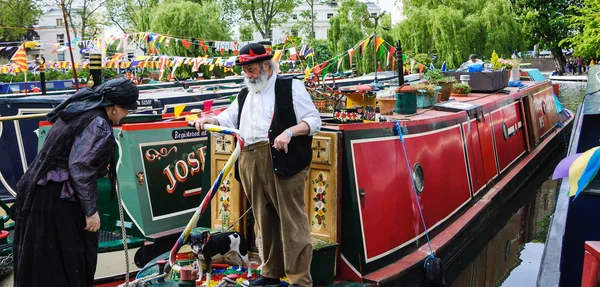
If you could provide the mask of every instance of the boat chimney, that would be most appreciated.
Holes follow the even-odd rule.
[[[40,78],[40,86],[42,94],[42,95],[46,95],[46,89],[45,70],[45,58],[43,57],[41,57],[37,59],[37,61],[39,66]]]
[[[88,86],[89,88],[93,88],[101,84],[102,80],[102,67],[101,69],[102,63],[102,55],[100,54],[90,54],[89,56],[90,60],[89,65],[90,77],[88,80]]]
[[[402,54],[403,54],[402,48],[400,40],[397,40],[396,45],[396,58],[397,62],[398,78],[398,82],[399,86],[405,85],[404,84],[404,66]]]

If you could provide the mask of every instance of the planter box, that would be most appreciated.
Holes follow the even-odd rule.
[[[493,71],[491,72],[478,72],[474,73],[464,72],[442,72],[446,76],[452,76],[456,78],[457,82],[460,82],[460,75],[470,75],[470,80],[468,83],[471,87],[472,92],[494,92],[500,90],[508,86],[509,71]]]

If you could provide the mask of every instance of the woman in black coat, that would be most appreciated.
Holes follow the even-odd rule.
[[[100,222],[97,206],[98,192],[96,180],[108,174],[114,186],[115,173],[114,158],[115,140],[111,126],[116,124],[132,110],[136,109],[139,91],[133,83],[125,79],[118,79],[109,81],[93,89],[86,88],[77,92],[47,115],[48,120],[53,124],[37,156],[17,185],[15,232],[13,245],[14,263],[14,286],[57,286],[66,287],[93,286],[96,265]]]

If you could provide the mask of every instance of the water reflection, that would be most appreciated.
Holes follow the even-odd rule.
[[[452,284],[453,287],[460,287],[467,286],[471,287],[490,286],[535,286],[537,275],[552,214],[553,214],[560,181],[547,180],[535,191],[535,196],[529,200],[515,213],[510,218],[506,224],[487,244],[472,263],[468,265]]]

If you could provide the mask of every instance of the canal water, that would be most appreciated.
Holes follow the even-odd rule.
[[[535,286],[546,239],[552,216],[554,212],[560,181],[551,179],[551,174],[555,165],[562,159],[563,155],[558,155],[553,161],[554,165],[546,168],[533,179],[525,191],[514,199],[504,213],[497,217],[482,234],[483,242],[470,245],[462,256],[460,266],[467,266],[458,274],[448,274],[452,282],[447,286],[458,287],[487,287],[491,286],[514,287],[526,287]],[[574,113],[585,96],[586,82],[558,82],[560,86],[559,99],[563,105]]]

